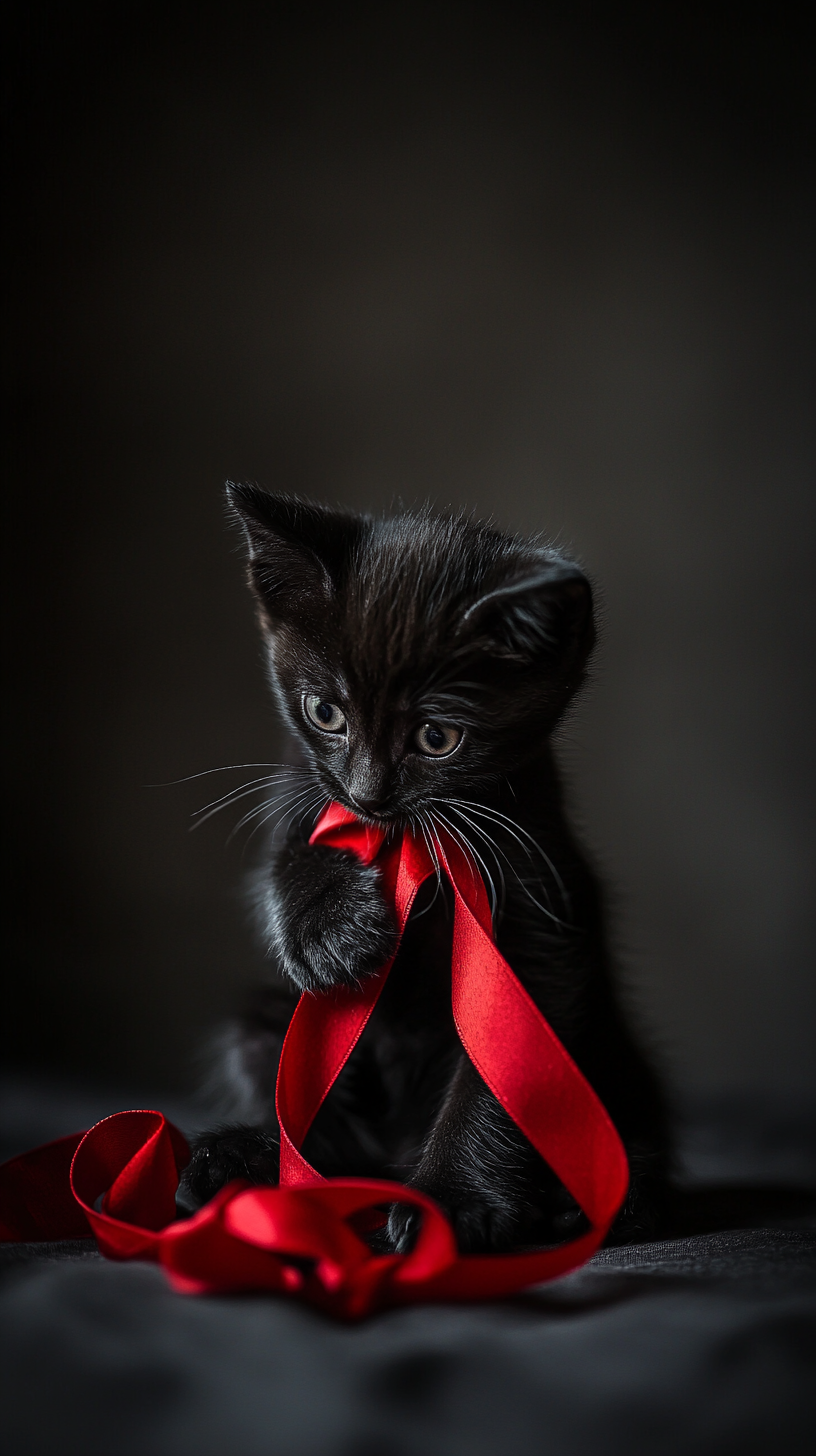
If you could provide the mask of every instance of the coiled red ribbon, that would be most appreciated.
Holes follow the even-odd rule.
[[[622,1203],[628,1186],[628,1163],[617,1133],[596,1095],[493,943],[489,902],[480,876],[452,836],[440,835],[435,848],[454,892],[452,999],[455,1024],[464,1049],[495,1096],[580,1205],[592,1227],[570,1243],[534,1252],[458,1257],[452,1228],[441,1210],[426,1196],[392,1181],[321,1178],[299,1152],[311,1123],[364,1029],[392,967],[393,959],[359,988],[300,998],[283,1046],[276,1091],[281,1140],[280,1187],[260,1188],[234,1181],[189,1220],[175,1221],[177,1179],[190,1153],[181,1134],[156,1111],[116,1113],[90,1129],[28,1153],[0,1167],[0,1240],[52,1240],[87,1236],[89,1224],[104,1255],[115,1259],[150,1259],[163,1265],[174,1288],[189,1293],[263,1289],[289,1293],[344,1317],[360,1317],[380,1307],[434,1300],[473,1300],[506,1295],[579,1266],[600,1246]],[[352,851],[368,864],[376,860],[402,936],[417,890],[436,869],[426,844],[408,832],[393,840],[334,803],[321,817],[310,841]],[[423,1210],[422,1226],[414,1249],[408,1255],[374,1254],[356,1231],[373,1211],[399,1199]]]

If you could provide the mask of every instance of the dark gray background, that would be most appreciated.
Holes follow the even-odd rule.
[[[3,1045],[18,1067],[181,1088],[191,1083],[196,1045],[262,964],[241,906],[241,839],[224,850],[229,814],[188,835],[188,814],[238,777],[155,790],[144,786],[220,765],[280,757],[236,541],[225,527],[220,486],[230,476],[367,509],[431,499],[553,535],[580,554],[601,587],[604,629],[593,687],[564,737],[575,811],[613,887],[616,938],[626,979],[678,1093],[814,1094],[813,726],[814,516],[812,86],[805,33],[785,7],[442,5],[334,7],[33,4],[10,9],[9,262],[7,608],[8,775],[12,954]]]

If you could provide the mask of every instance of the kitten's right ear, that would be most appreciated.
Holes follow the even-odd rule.
[[[351,551],[360,534],[363,522],[358,518],[305,502],[284,494],[270,494],[255,486],[229,482],[226,488],[228,504],[233,514],[242,524],[247,541],[251,582],[265,616],[271,624],[329,604]]]

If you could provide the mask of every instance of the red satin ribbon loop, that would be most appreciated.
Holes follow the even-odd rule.
[[[276,1095],[281,1141],[280,1187],[258,1188],[234,1181],[190,1219],[174,1222],[177,1179],[190,1153],[182,1136],[159,1112],[126,1112],[109,1117],[85,1134],[61,1139],[0,1167],[0,1238],[38,1240],[82,1237],[90,1227],[107,1257],[152,1259],[163,1266],[174,1288],[186,1294],[257,1288],[291,1294],[351,1319],[390,1305],[441,1299],[473,1300],[506,1294],[577,1267],[600,1246],[625,1197],[629,1171],[621,1142],[600,1101],[495,946],[486,889],[475,867],[451,835],[440,834],[434,848],[454,894],[452,1001],[456,1027],[464,1049],[495,1096],[578,1202],[592,1224],[589,1232],[565,1245],[529,1253],[458,1257],[452,1228],[441,1209],[419,1191],[383,1180],[322,1179],[300,1152],[309,1127],[362,1033],[388,977],[393,958],[359,988],[302,997],[292,1018],[281,1056]],[[310,841],[350,851],[378,868],[401,938],[416,894],[437,867],[424,840],[363,825],[336,803],[323,814]],[[399,1200],[421,1208],[423,1218],[415,1247],[409,1255],[374,1254],[360,1233],[382,1221],[384,1208]]]

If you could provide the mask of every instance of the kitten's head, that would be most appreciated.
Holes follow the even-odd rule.
[[[414,823],[443,801],[473,794],[537,757],[582,677],[594,637],[591,589],[581,569],[555,552],[466,519],[407,512],[383,521],[345,514],[244,485],[229,485],[228,498],[246,533],[252,584],[269,653],[273,682],[284,715],[304,744],[327,793],[367,820]]]

